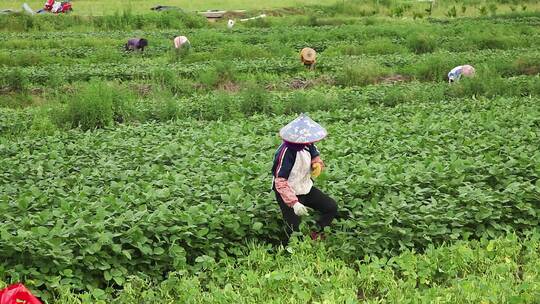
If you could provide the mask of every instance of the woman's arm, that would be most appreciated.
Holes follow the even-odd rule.
[[[280,195],[285,203],[286,204],[290,207],[291,207],[298,202],[298,199],[293,190],[291,189],[287,179],[280,177],[279,177],[275,179],[275,187],[277,191]]]
[[[311,157],[311,164],[312,166],[317,163],[320,164],[324,169],[324,163],[321,158],[320,155],[320,153],[314,144],[312,144],[309,146],[309,150]]]
[[[282,198],[285,203],[290,207],[299,201],[289,184],[288,179],[293,167],[296,160],[296,152],[286,147],[284,147],[277,156],[274,180],[275,188]]]

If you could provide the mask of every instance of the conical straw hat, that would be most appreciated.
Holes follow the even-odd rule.
[[[306,144],[316,142],[321,140],[327,136],[327,131],[320,125],[314,121],[309,117],[303,113],[301,115],[285,126],[280,130],[280,135],[282,139],[286,141],[291,143],[302,144]]]
[[[316,57],[316,52],[314,49],[305,47],[301,50],[301,54],[302,58],[306,61],[315,61]]]

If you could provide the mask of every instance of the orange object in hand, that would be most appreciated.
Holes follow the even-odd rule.
[[[319,163],[315,163],[312,165],[312,169],[311,176],[314,178],[316,178],[321,174],[322,170],[322,165]]]

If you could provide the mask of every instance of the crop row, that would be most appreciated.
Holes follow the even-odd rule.
[[[254,44],[244,45],[237,42],[228,45],[204,44],[193,44],[195,53],[184,60],[188,62],[198,62],[212,60],[254,59],[275,58],[286,56],[296,57],[297,51],[307,45],[319,50],[319,56],[328,57],[335,57],[351,55],[386,55],[390,54],[406,56],[413,56],[414,51],[410,46],[382,39],[377,39],[370,41],[358,41],[350,40],[345,42],[335,43],[327,41],[296,42],[292,44]],[[123,46],[126,40],[112,41],[106,46],[80,46],[25,50],[15,49],[8,49],[0,50],[0,64],[8,67],[46,65],[56,64],[60,62],[64,65],[95,63],[117,63],[134,61],[133,56],[124,52]],[[157,45],[153,44],[145,51],[144,60],[160,60],[173,58],[172,46],[167,39]],[[530,51],[538,49],[534,45],[520,44],[512,47],[492,45],[488,45],[480,49],[508,49],[524,51]],[[441,51],[445,51],[453,53],[460,53],[467,52],[467,48],[456,50],[453,43],[446,48],[439,44],[437,48]],[[540,37],[535,41],[540,41]]]
[[[189,37],[198,55],[196,60],[244,58],[257,58],[289,56],[307,45],[313,47],[319,52],[336,55],[346,55],[432,52],[436,50],[461,51],[474,51],[488,49],[535,48],[540,40],[537,28],[524,25],[513,27],[503,26],[484,21],[472,20],[436,24],[428,22],[389,22],[383,19],[376,24],[367,26],[360,24],[341,26],[309,27],[275,27],[255,30],[242,28],[233,32],[215,29],[187,30],[181,33]],[[0,34],[4,41],[0,47],[3,51],[0,55],[0,65],[10,66],[47,64],[59,62],[67,66],[89,56],[95,63],[123,61],[120,50],[126,39],[133,36],[143,36],[151,40],[145,59],[159,57],[167,54],[166,50],[170,50],[172,37],[181,34],[177,31],[161,31],[139,32],[116,31],[112,32],[46,32],[18,34],[10,33]],[[455,35],[456,31],[462,34]]]
[[[255,114],[278,115],[296,113],[304,111],[329,111],[345,109],[354,109],[366,103],[391,107],[408,102],[436,102],[464,98],[527,97],[540,97],[540,78],[536,76],[526,76],[503,78],[482,75],[450,86],[446,82],[434,83],[410,82],[397,85],[377,85],[348,88],[336,88],[325,85],[321,87],[315,86],[317,79],[294,78],[278,85],[275,90],[268,90],[260,85],[249,84],[237,92],[209,92],[193,90],[186,86],[185,81],[161,75],[152,81],[151,86],[145,85],[151,92],[141,96],[134,94],[133,90],[139,90],[137,84],[127,85],[113,84],[95,80],[88,83],[80,83],[70,89],[71,93],[53,94],[47,98],[47,104],[22,110],[0,110],[0,136],[11,137],[29,133],[37,135],[52,134],[56,130],[79,128],[85,130],[112,126],[119,122],[130,124],[151,121],[166,121],[178,119],[227,120],[251,116]],[[298,83],[306,86],[301,90],[295,90],[290,87]],[[172,91],[185,97],[174,95]],[[56,90],[64,91],[63,86]]]
[[[283,57],[297,58],[298,49],[308,45],[316,49],[320,54],[321,59],[351,55],[378,55],[389,54],[408,57],[413,53],[431,53],[437,51],[474,53],[480,50],[505,50],[526,52],[537,47],[539,34],[535,27],[526,26],[512,27],[501,26],[482,20],[464,20],[445,23],[403,21],[398,23],[391,23],[387,20],[381,19],[371,25],[356,24],[341,26],[309,27],[276,27],[260,29],[251,29],[241,28],[232,32],[211,28],[185,31],[191,40],[194,52],[182,59],[182,63],[187,64],[195,62],[238,60],[279,60]],[[171,39],[180,33],[170,30],[152,32],[129,32],[125,31],[107,32],[47,32],[18,34],[8,33],[0,35],[5,40],[0,49],[0,65],[4,71],[16,67],[26,67],[62,65],[69,69],[74,65],[76,72],[81,65],[94,64],[137,64],[150,61],[154,64],[178,61],[179,57],[174,55],[171,49]],[[134,35],[145,35],[151,42],[142,59],[138,56],[129,56],[121,50],[125,40]],[[130,79],[133,73],[126,74],[118,71],[110,74],[105,73],[104,77]],[[73,79],[85,80],[100,73],[90,72],[86,75],[76,75]],[[462,35],[454,35],[457,30]]]
[[[45,137],[24,137],[0,143],[0,184],[0,211],[3,215],[3,224],[0,228],[0,255],[5,257],[3,277],[33,277],[37,285],[52,288],[65,283],[78,289],[124,283],[126,275],[142,272],[151,277],[161,277],[165,272],[182,268],[203,256],[214,258],[241,255],[246,240],[278,242],[282,234],[281,216],[270,192],[270,176],[271,156],[279,142],[276,128],[293,118],[289,116],[269,117],[265,115],[227,122],[201,122],[189,119],[165,124],[152,123],[85,133],[77,131],[64,132]],[[529,229],[539,226],[540,175],[539,130],[540,104],[537,98],[501,98],[493,100],[453,100],[429,103],[409,102],[390,108],[367,103],[354,109],[312,113],[312,117],[326,126],[331,136],[319,145],[328,168],[316,183],[338,200],[340,213],[327,244],[339,247],[340,258],[357,259],[367,253],[390,255],[404,248],[424,248],[428,245],[470,236],[497,235],[505,231]]]
[[[373,64],[394,69],[385,73],[401,73],[423,80],[445,80],[446,73],[454,66],[465,63],[471,63],[478,67],[487,66],[490,71],[505,75],[518,75],[526,72],[520,71],[521,67],[526,70],[527,66],[520,67],[514,66],[519,58],[529,59],[524,64],[530,64],[534,71],[538,69],[538,63],[535,58],[539,56],[538,52],[527,51],[527,56],[523,55],[524,50],[516,50],[498,51],[487,50],[479,52],[470,52],[452,53],[442,52],[433,54],[417,55],[409,55],[393,54],[377,56],[363,56],[321,57],[316,68],[320,71],[325,72],[341,71],[346,67]],[[164,63],[142,60],[137,63],[125,64],[106,63],[100,64],[75,64],[67,66],[62,64],[56,64],[45,66],[27,67],[19,69],[31,83],[44,84],[48,82],[51,77],[63,78],[71,82],[88,80],[93,77],[99,77],[107,79],[119,79],[123,80],[148,78],[157,70],[169,70],[182,77],[193,77],[205,70],[212,69],[218,61],[199,62],[188,64],[182,62],[172,63]],[[287,58],[261,58],[254,60],[245,60],[233,61],[233,71],[240,73],[258,73],[262,72],[284,74],[298,72],[302,70],[296,58],[289,57]],[[11,69],[3,66],[0,70],[0,84],[6,82]]]
[[[474,33],[484,33],[480,27],[489,27],[491,31],[504,33],[514,33],[522,35],[519,31],[525,28],[535,31],[535,26],[539,24],[540,17],[537,13],[528,15],[524,14],[517,15],[513,18],[494,17],[484,18],[433,19],[425,21],[417,20],[402,20],[383,18],[358,18],[354,24],[322,25],[313,25],[289,24],[290,19],[284,18],[278,19],[280,22],[268,27],[259,27],[253,28],[242,26],[242,23],[238,23],[233,35],[225,29],[225,22],[203,28],[182,28],[181,31],[188,34],[198,33],[205,37],[209,35],[228,37],[228,39],[246,39],[260,36],[258,40],[266,40],[285,31],[287,35],[282,35],[281,39],[292,40],[301,37],[303,33],[317,40],[328,39],[338,40],[346,36],[352,36],[360,39],[373,38],[382,36],[401,37],[403,33],[409,33],[419,29],[430,30],[436,35],[453,37],[456,31],[466,35],[472,34],[462,31],[465,29],[470,30]],[[179,30],[173,27],[163,28],[124,30],[116,29],[91,31],[78,29],[73,31],[68,27],[58,30],[51,27],[49,31],[21,32],[12,31],[0,32],[0,38],[7,40],[13,39],[46,40],[51,40],[69,38],[75,38],[80,39],[90,37],[119,39],[125,37],[126,33],[136,32],[149,36],[169,36],[177,34]],[[515,26],[510,28],[507,23],[511,23]]]

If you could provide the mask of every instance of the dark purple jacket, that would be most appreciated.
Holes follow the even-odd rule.
[[[144,51],[144,48],[148,45],[148,41],[146,39],[142,38],[132,38],[131,40],[130,38],[125,46],[126,51],[127,50],[139,50]]]

